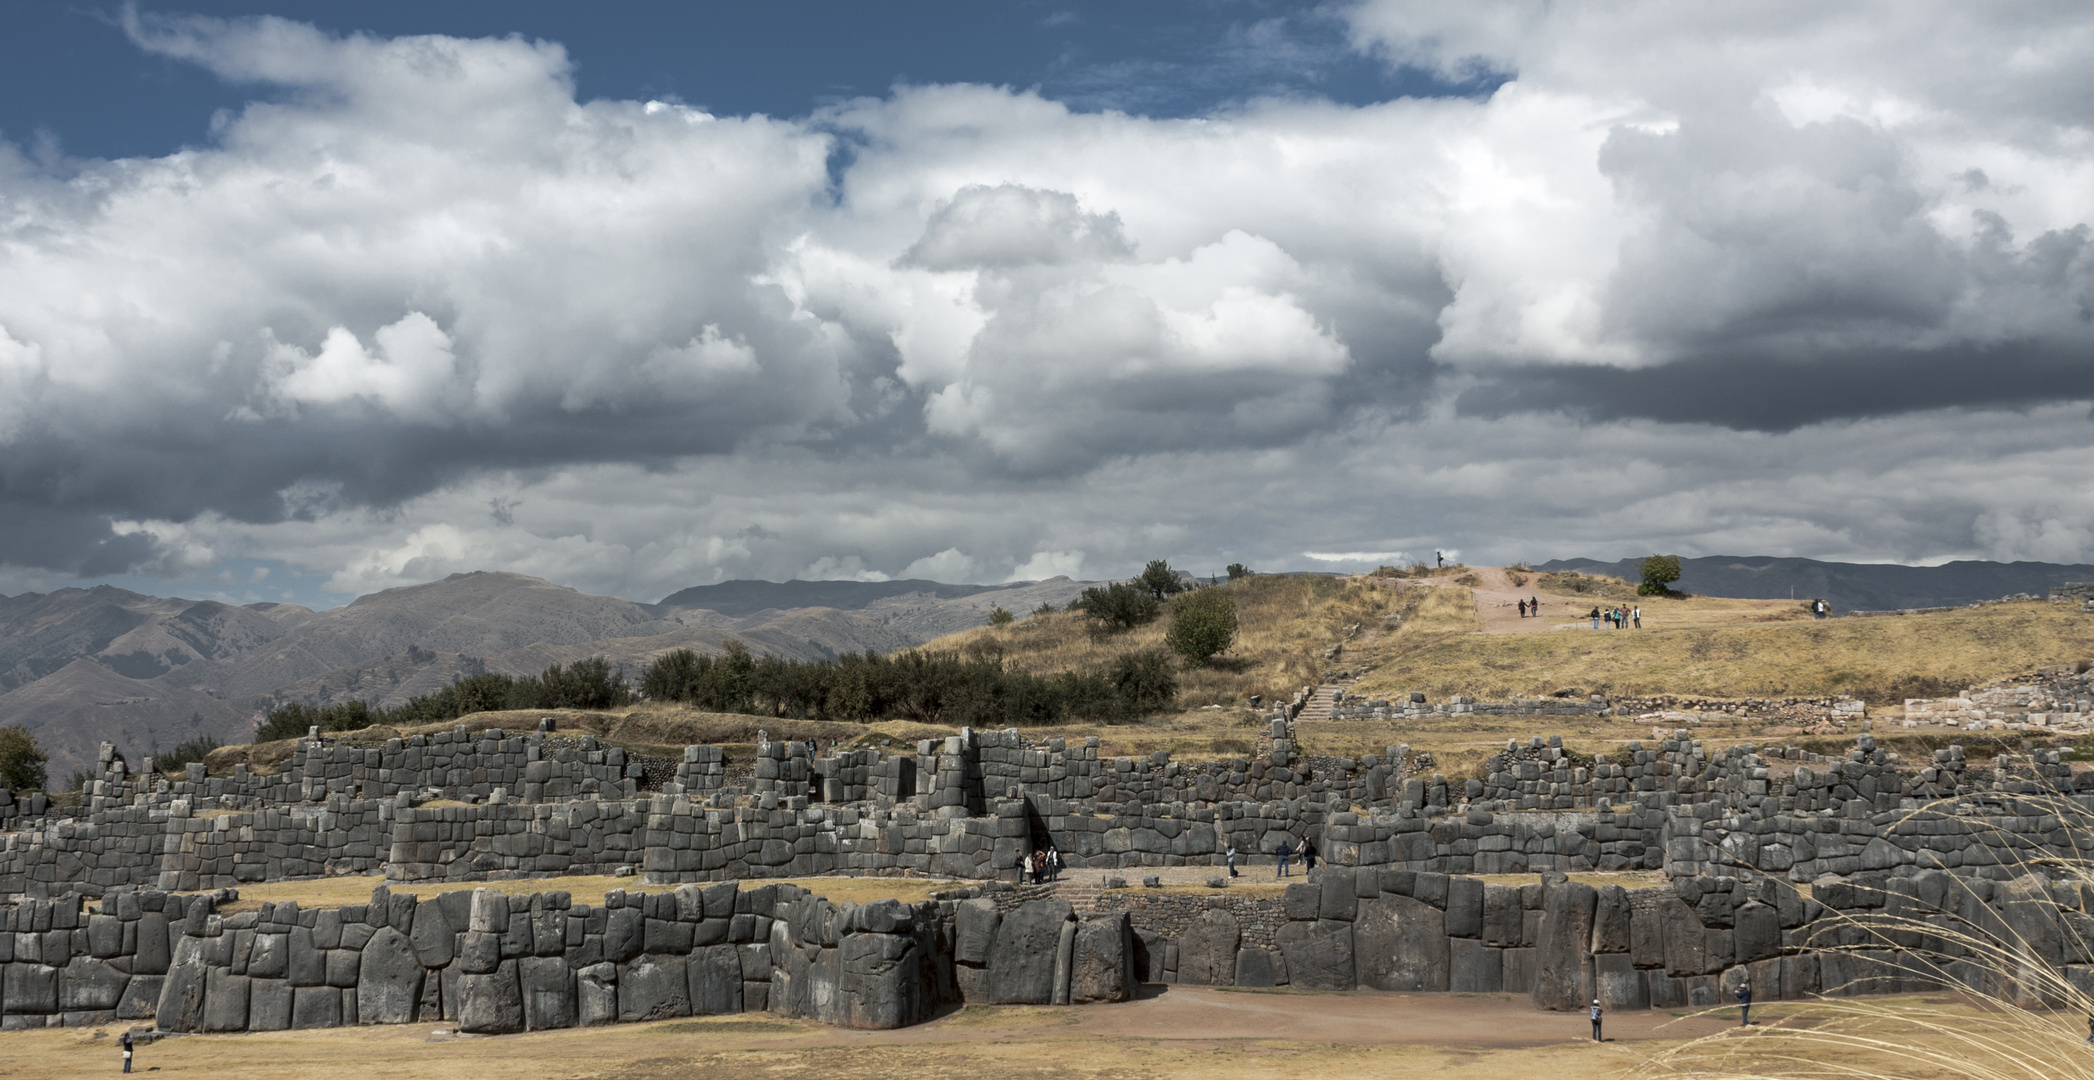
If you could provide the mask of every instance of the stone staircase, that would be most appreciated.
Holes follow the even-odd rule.
[[[1315,721],[1330,721],[1335,703],[1335,692],[1344,687],[1334,684],[1324,684],[1316,688],[1296,718],[1296,722]]]
[[[1093,916],[1101,913],[1099,902],[1104,891],[1100,879],[1066,880],[1055,883],[1055,898],[1069,902],[1077,915],[1081,917]]]

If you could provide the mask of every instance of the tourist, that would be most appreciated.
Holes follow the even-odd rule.
[[[1300,850],[1305,873],[1313,875],[1318,857],[1316,849],[1311,841],[1304,840]]]
[[[1599,608],[1596,606],[1590,610],[1589,616],[1592,622],[1592,628],[1596,630],[1600,628],[1601,613]]]
[[[1592,1040],[1596,1042],[1602,1042],[1602,1011],[1599,999],[1594,998],[1590,1008],[1590,1017],[1592,1028]]]
[[[1225,863],[1229,877],[1234,878],[1240,876],[1236,868],[1237,852],[1232,843],[1225,851]],[[2094,1030],[2094,1018],[2090,1018],[2090,1030]]]
[[[1752,994],[1749,979],[1741,979],[1736,992],[1736,996],[1740,1009],[1740,1026],[1749,1026],[1749,1012],[1752,1000]]]
[[[124,1073],[132,1073],[133,1059],[133,1036],[131,1031],[126,1030],[121,1041],[123,1068]],[[2094,1020],[2090,1020],[2090,1031],[2094,1031]],[[2094,1041],[2094,1034],[2090,1034],[2090,1041]]]
[[[1293,849],[1288,841],[1282,840],[1276,850],[1276,877],[1284,877],[1288,876],[1289,863],[1293,853]]]
[[[1021,872],[1021,884],[1032,878],[1033,873],[1033,858],[1029,853],[1022,857],[1020,866]]]
[[[1049,881],[1058,881],[1063,862],[1057,847],[1050,846],[1046,852],[1049,876]]]
[[[1526,602],[1523,598],[1518,601],[1519,617],[1523,619],[1527,617],[1527,607]]]
[[[1639,604],[1633,608],[1632,613],[1634,628],[1640,629],[1640,623],[1641,613]]]
[[[1529,609],[1535,617],[1538,617],[1539,609],[1538,597],[1530,595],[1529,602]]]

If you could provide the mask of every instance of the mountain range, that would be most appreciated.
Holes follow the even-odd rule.
[[[0,598],[0,724],[26,723],[49,754],[53,782],[92,764],[100,741],[114,742],[130,761],[202,734],[227,742],[245,741],[270,705],[293,701],[321,704],[357,699],[390,706],[480,672],[532,675],[550,665],[602,654],[635,676],[653,658],[679,647],[714,653],[735,637],[759,652],[811,660],[856,651],[889,652],[983,623],[997,605],[1022,614],[1045,602],[1066,605],[1084,586],[1067,578],[991,587],[918,581],[861,582],[739,581],[685,589],[654,605],[592,595],[516,573],[477,572],[366,595],[340,608],[318,611],[292,604],[236,605],[149,596],[108,586]]]
[[[1681,576],[1673,588],[1700,595],[1755,599],[1826,599],[1837,613],[1856,610],[1887,610],[1964,605],[2022,593],[2041,596],[2056,585],[2094,580],[2094,565],[2021,562],[1956,561],[1934,566],[1829,562],[1800,558],[1714,556],[1681,559]],[[1573,557],[1537,565],[1537,570],[1586,572],[1640,581],[1640,557],[1608,562]]]

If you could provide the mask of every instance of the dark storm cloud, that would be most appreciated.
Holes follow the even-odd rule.
[[[1484,374],[1480,384],[1460,391],[1455,400],[1461,414],[1495,419],[1531,412],[1560,412],[1594,424],[1629,419],[1712,425],[1737,430],[1783,432],[1814,424],[1949,409],[2008,409],[2094,399],[2094,354],[2066,351],[2050,343],[2019,342],[1982,345],[1965,344],[1921,351],[1878,349],[1796,359],[1754,353],[1701,357],[1635,370],[1589,365],[1522,369]]]

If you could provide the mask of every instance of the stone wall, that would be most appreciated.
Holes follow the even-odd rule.
[[[445,893],[427,900],[380,887],[367,904],[305,910],[288,901],[221,916],[211,896],[118,889],[84,912],[75,899],[15,904],[0,927],[0,1028],[73,1027],[152,1018],[163,1031],[232,1032],[449,1021],[472,1033],[517,1032],[695,1015],[769,1012],[860,1028],[891,1028],[924,1021],[942,1001],[1063,1004],[1126,999],[1132,995],[1131,937],[1123,914],[1078,920],[1065,902],[1033,901],[1001,914],[989,899],[836,905],[792,886],[725,883],[661,893],[611,892],[600,905],[578,904],[561,891],[507,896],[486,889]]]
[[[1964,929],[1978,940],[2051,967],[2073,986],[2094,986],[2094,907],[2080,891],[2026,876],[2004,882],[1964,881],[1937,870],[1906,878],[1877,873],[1819,882],[1813,899],[1772,878],[1716,876],[1678,879],[1666,886],[1633,890],[1571,882],[1559,875],[1519,887],[1433,873],[1326,867],[1310,882],[1290,885],[1281,904],[1284,920],[1268,940],[1245,933],[1244,902],[1231,898],[1123,894],[1112,899],[1132,920],[1145,979],[1199,985],[1526,994],[1540,1008],[1575,1012],[1597,997],[1606,1009],[1701,1007],[1730,1003],[1740,982],[1750,984],[1755,1000],[1795,999],[1811,995],[1904,992],[1937,989],[1952,980],[1982,986],[1986,972],[1969,963],[1975,953],[1946,934],[1930,938],[1914,929],[1930,920]]]

